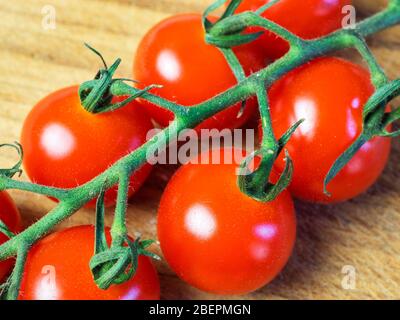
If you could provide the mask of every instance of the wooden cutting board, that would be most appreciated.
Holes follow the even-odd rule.
[[[99,66],[99,60],[82,46],[85,41],[100,50],[110,62],[118,56],[124,60],[118,74],[130,78],[133,54],[141,37],[156,22],[167,16],[179,12],[200,11],[213,0],[53,0],[10,1],[0,0],[0,143],[18,141],[23,120],[36,101],[54,90],[91,79]],[[400,143],[395,141],[390,162],[379,182],[365,194],[349,202],[334,206],[323,206],[297,203],[298,219],[298,239],[294,254],[283,273],[268,286],[252,294],[228,298],[262,299],[282,298],[307,299],[320,298],[324,299],[337,298],[345,299],[400,298]],[[150,238],[156,238],[156,213],[159,200],[168,178],[173,170],[165,167],[157,167],[145,186],[131,202],[128,215],[129,230],[134,235],[137,231]],[[396,28],[374,36],[370,41],[374,52],[392,79],[400,76],[400,29]],[[177,278],[163,261],[156,265],[160,274],[163,299],[212,299],[218,297],[204,293],[190,287]],[[45,198],[16,191],[12,193],[27,225],[42,217],[54,204]],[[52,5],[56,10],[56,30],[46,30],[42,28],[42,10],[45,5]],[[82,210],[62,225],[62,227],[93,223],[93,211]],[[344,278],[343,267],[349,265],[356,269],[356,287],[352,290],[343,289],[342,283]],[[369,0],[358,0],[357,7],[360,15],[369,14],[383,5],[385,1]],[[0,168],[14,163],[15,157],[8,149],[0,152]],[[111,213],[106,222],[111,223]]]

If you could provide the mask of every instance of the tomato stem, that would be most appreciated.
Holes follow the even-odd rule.
[[[60,200],[67,199],[71,190],[52,187],[45,186],[13,179],[5,176],[0,175],[0,189],[3,190],[2,185],[6,186],[6,189],[10,190],[14,189],[15,190],[27,191],[29,192],[46,196]]]
[[[6,300],[17,300],[19,295],[20,286],[22,281],[24,269],[30,245],[26,242],[22,240],[19,244],[17,252],[17,256],[14,268],[9,281],[9,286],[7,289],[5,297]]]
[[[367,63],[371,74],[371,78],[372,82],[376,89],[380,88],[388,82],[388,79],[384,71],[380,66],[370,50],[364,38],[363,38],[358,34],[355,33],[354,36],[350,36],[351,39],[355,47]]]
[[[0,234],[2,234],[9,238],[11,238],[15,236],[15,235],[1,219],[0,220]]]
[[[112,242],[112,246],[117,247],[123,244],[127,234],[126,221],[126,215],[128,196],[130,176],[131,175],[129,171],[125,169],[126,170],[121,170],[119,180],[118,192],[114,218],[111,230]]]
[[[172,112],[176,115],[183,115],[187,113],[187,108],[183,106],[170,101],[149,93],[149,90],[140,95],[142,99],[144,99]],[[141,90],[128,85],[122,81],[116,81],[110,85],[110,93],[114,96],[134,96],[141,92]]]

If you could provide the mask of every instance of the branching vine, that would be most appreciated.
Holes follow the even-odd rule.
[[[392,137],[400,135],[400,131],[390,132],[390,125],[400,118],[400,107],[387,112],[387,104],[400,94],[400,79],[390,82],[365,43],[365,37],[400,23],[400,0],[390,0],[386,9],[360,22],[350,29],[341,29],[318,39],[304,40],[275,23],[262,17],[261,13],[280,0],[271,1],[255,12],[234,13],[241,0],[218,0],[206,10],[203,20],[207,42],[218,47],[224,54],[238,81],[237,85],[210,99],[189,108],[164,99],[151,93],[152,86],[140,90],[126,83],[126,79],[114,79],[113,76],[122,60],[117,60],[109,68],[97,50],[88,47],[101,57],[104,66],[93,79],[82,84],[79,91],[82,106],[93,113],[109,112],[123,106],[139,97],[170,111],[175,115],[174,121],[166,128],[137,149],[117,162],[97,177],[85,184],[72,189],[61,189],[15,180],[14,176],[20,173],[23,153],[20,144],[0,145],[0,148],[12,146],[18,152],[21,158],[16,165],[8,169],[0,169],[0,190],[17,189],[52,197],[59,201],[56,207],[35,223],[20,233],[15,235],[9,232],[4,223],[0,223],[0,232],[5,233],[10,239],[0,246],[0,261],[16,256],[16,266],[8,282],[6,298],[17,299],[29,248],[62,221],[68,218],[92,199],[97,198],[96,217],[96,235],[95,252],[90,264],[94,279],[100,288],[105,289],[111,285],[121,283],[131,278],[136,271],[137,259],[140,254],[156,257],[145,249],[153,242],[137,240],[131,241],[127,234],[126,220],[127,196],[130,175],[145,163],[150,153],[167,145],[184,129],[192,128],[221,111],[237,103],[242,102],[253,96],[257,97],[262,121],[263,137],[260,148],[243,162],[242,169],[255,155],[262,159],[258,169],[249,175],[239,177],[238,185],[243,192],[259,201],[271,201],[291,182],[293,168],[290,156],[286,151],[286,167],[275,185],[269,182],[272,166],[295,130],[302,122],[297,123],[282,137],[275,137],[272,130],[267,91],[274,82],[290,71],[318,57],[347,48],[356,48],[368,65],[376,91],[365,106],[363,116],[363,131],[353,144],[334,163],[325,180],[325,192],[328,184],[349,161],[364,143],[377,136]],[[290,49],[284,56],[265,68],[249,76],[245,75],[231,48],[257,39],[261,32],[244,33],[250,27],[258,27],[274,33],[290,43]],[[111,230],[111,246],[106,243],[104,231],[104,191],[118,184],[118,193],[114,219]],[[229,5],[217,21],[211,22],[207,16],[228,1]],[[124,102],[112,104],[113,96],[128,96]]]

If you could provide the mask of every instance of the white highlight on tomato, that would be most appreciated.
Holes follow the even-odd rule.
[[[206,206],[200,205],[195,205],[189,209],[185,217],[185,225],[188,231],[197,237],[203,240],[206,240],[212,237],[215,232],[217,227],[217,223],[214,216]]]
[[[268,258],[270,251],[268,247],[269,246],[263,245],[255,244],[250,247],[251,253],[252,256],[257,260],[264,260]]]
[[[68,128],[62,125],[57,123],[53,123],[46,127],[42,133],[41,138],[41,145],[46,151],[50,155],[54,158],[58,159],[62,158],[71,153],[75,145],[75,141],[74,137]]]
[[[56,270],[54,266],[48,265],[43,266],[41,273],[43,277],[39,280],[35,289],[35,295],[38,300],[59,300],[59,291],[57,287],[56,278]]]
[[[269,245],[269,240],[272,240],[276,235],[278,231],[276,226],[272,224],[266,223],[262,223],[257,225],[253,227],[253,232],[257,239],[255,243],[250,246],[250,253],[254,259],[259,260],[263,260],[268,258],[270,252]]]
[[[311,138],[313,137],[313,132],[317,123],[316,119],[317,115],[317,109],[315,103],[310,99],[306,98],[302,98],[297,101],[294,109],[295,111],[295,115],[296,119],[293,123],[301,119],[306,119],[299,127],[297,132],[303,136]]]
[[[348,135],[354,139],[358,136],[358,126],[356,120],[353,116],[352,111],[353,110],[349,109],[347,111],[347,124],[346,126]]]
[[[262,224],[260,224],[255,226],[254,228],[254,232],[257,237],[262,239],[265,240],[269,240],[275,237],[275,236],[277,232],[277,227],[274,225],[266,223]]]
[[[332,11],[332,9],[336,7],[338,3],[338,0],[325,0],[323,1],[317,5],[316,6],[315,11],[318,16],[324,16],[328,14]]]
[[[179,79],[181,73],[181,69],[176,57],[172,51],[168,50],[163,50],[165,51],[161,52],[157,59],[157,69],[163,77],[170,81],[175,81]]]
[[[357,97],[353,99],[351,103],[351,105],[353,109],[357,109],[360,108],[361,103],[359,98]]]
[[[122,300],[137,300],[139,296],[140,292],[140,290],[138,286],[136,286],[132,288],[122,297]]]

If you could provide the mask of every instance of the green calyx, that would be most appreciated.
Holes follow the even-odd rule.
[[[238,181],[239,189],[248,196],[260,202],[267,202],[275,200],[289,185],[292,179],[293,171],[293,163],[287,150],[285,150],[285,167],[283,171],[280,175],[276,183],[272,183],[270,179],[274,164],[277,160],[281,153],[293,134],[304,120],[302,119],[292,126],[271,148],[271,144],[268,138],[264,138],[260,149],[254,152],[243,161],[240,167]],[[249,171],[249,164],[254,161],[256,157],[262,158],[257,168],[252,172]]]
[[[219,0],[208,7],[203,14],[203,25],[206,32],[206,42],[220,48],[230,48],[252,42],[253,41],[263,34],[263,32],[247,33],[243,33],[247,26],[245,21],[242,19],[243,15],[239,14],[235,15],[236,10],[243,0],[231,0],[225,10],[218,20],[214,23],[209,20],[208,17],[211,13],[223,6],[228,0]]]
[[[248,12],[237,14],[234,13],[243,0],[230,0],[226,8],[218,20],[214,23],[209,20],[208,17],[211,13],[223,6],[228,0],[218,0],[206,9],[203,15],[203,23],[206,34],[206,42],[220,48],[230,48],[252,42],[261,36],[265,31],[251,32],[244,33],[244,31],[254,23],[248,13],[254,16],[259,16],[272,6],[279,2],[281,0],[273,0],[262,6],[256,11],[252,13]]]
[[[121,59],[117,59],[109,69],[102,55],[96,50],[87,44],[85,44],[86,47],[100,57],[104,65],[104,69],[100,69],[93,80],[88,81],[82,84],[79,88],[79,95],[81,102],[82,106],[89,112],[93,113],[97,113],[101,112],[104,106],[110,105],[113,97],[110,93],[109,89],[113,81],[114,74],[118,67],[121,62]]]
[[[95,246],[95,250],[94,255],[90,261],[89,266],[92,272],[96,285],[101,289],[106,290],[112,285],[121,284],[131,279],[134,275],[137,269],[139,256],[143,255],[151,257],[155,259],[160,259],[157,255],[147,251],[147,247],[153,244],[154,240],[145,240],[143,241],[139,238],[132,242],[126,234],[123,237],[122,241],[116,241],[119,243],[108,246],[106,239],[104,224],[104,197],[105,193],[103,190],[98,198],[96,206]]]
[[[135,94],[127,96],[127,98],[121,102],[113,103],[112,101],[114,97],[111,91],[112,85],[118,82],[122,82],[126,81],[137,82],[129,79],[112,79],[121,62],[119,58],[109,67],[107,65],[102,55],[95,49],[85,43],[86,47],[100,57],[101,60],[104,66],[104,69],[100,69],[93,80],[88,81],[81,84],[78,91],[82,106],[89,112],[97,114],[98,113],[103,113],[112,111],[123,107],[152,89],[160,86],[152,85],[142,90],[138,90]]]
[[[271,149],[259,149],[246,158],[240,167],[240,174],[238,178],[238,185],[241,192],[254,199],[261,202],[267,202],[275,200],[283,190],[287,187],[291,180],[293,171],[293,164],[286,151],[286,168],[276,184],[270,182],[269,178],[272,171],[272,165],[276,159],[276,153]],[[260,157],[261,161],[258,167],[254,172],[248,173],[248,169],[249,163],[254,161],[256,157]]]

